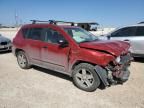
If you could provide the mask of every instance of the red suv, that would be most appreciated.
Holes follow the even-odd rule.
[[[24,25],[18,32],[13,41],[13,51],[14,55],[16,55],[19,66],[23,69],[27,69],[34,65],[49,69],[66,74],[73,78],[74,84],[79,88],[86,91],[95,91],[102,83],[105,87],[114,84],[119,84],[127,81],[130,73],[128,69],[131,61],[131,57],[129,51],[129,47],[130,47],[129,43],[121,41],[101,41],[95,36],[81,28],[75,26],[57,25],[54,21],[49,23],[36,23],[36,21],[32,24]]]

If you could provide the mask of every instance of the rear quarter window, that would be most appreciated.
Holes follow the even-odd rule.
[[[22,31],[23,36],[25,39],[28,35],[29,29],[27,28],[23,28]]]

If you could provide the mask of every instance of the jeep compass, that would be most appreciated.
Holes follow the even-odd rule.
[[[61,73],[66,74],[73,78],[73,81],[76,86],[81,89],[88,92],[96,90],[101,84],[107,87],[114,84],[121,84],[128,80],[130,72],[129,72],[128,68],[130,65],[131,59],[131,55],[129,51],[130,46],[129,43],[121,41],[102,41],[100,40],[89,32],[81,28],[74,26],[63,25],[59,25],[54,21],[49,21],[49,23],[38,23],[37,24],[35,20],[32,24],[28,24],[21,27],[21,28],[18,32],[13,40],[13,45],[12,49],[14,54],[17,58],[17,62],[22,69],[29,69],[33,65],[56,71]]]

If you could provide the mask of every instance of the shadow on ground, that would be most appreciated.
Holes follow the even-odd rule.
[[[51,70],[42,68],[37,66],[33,66],[32,68],[40,72],[41,72],[52,75],[56,77],[65,79],[65,80],[73,82],[72,78],[67,75],[61,73]],[[99,87],[98,88],[102,90],[106,89],[105,88],[105,86],[101,83]]]
[[[139,57],[135,57],[134,60],[134,62],[137,62],[144,63],[144,58]]]
[[[51,70],[42,68],[37,66],[33,66],[34,69],[40,72],[46,73],[57,77],[60,78],[62,78],[69,81],[72,81],[72,78],[67,75],[61,73]]]

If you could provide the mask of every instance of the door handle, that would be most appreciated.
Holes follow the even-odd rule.
[[[47,49],[48,47],[47,46],[43,46],[42,48]]]

